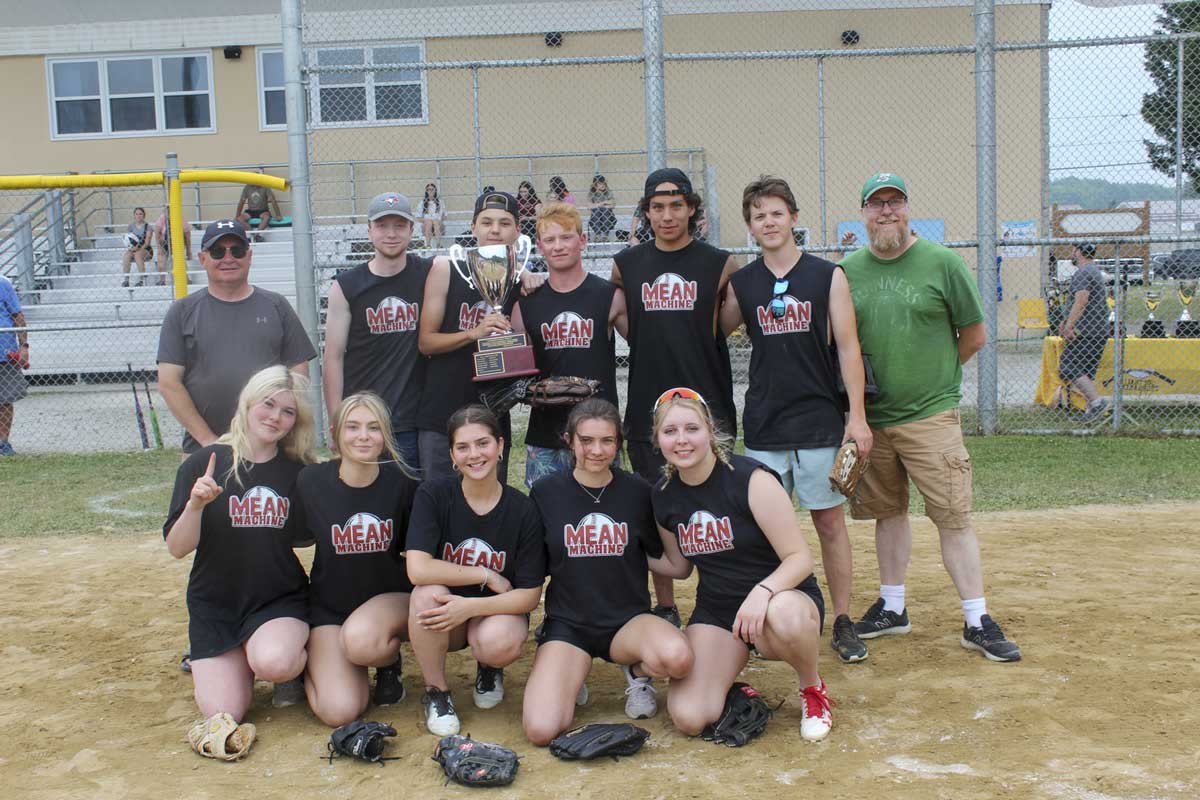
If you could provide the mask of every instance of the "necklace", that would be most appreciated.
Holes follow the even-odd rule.
[[[593,494],[590,490],[577,480],[576,481],[577,485],[593,500],[594,504],[599,504],[604,493],[611,483],[611,481],[603,486],[600,490],[598,494]]]

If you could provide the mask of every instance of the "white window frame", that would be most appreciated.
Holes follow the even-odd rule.
[[[191,51],[128,52],[99,54],[87,56],[47,57],[45,63],[50,135],[51,141],[65,141],[107,138],[136,138],[143,137],[205,135],[217,132],[217,121],[212,51],[207,50]],[[154,130],[112,131],[110,101],[115,98],[108,90],[107,62],[121,61],[147,59],[152,61],[153,71],[156,125]],[[58,63],[97,63],[101,120],[101,131],[82,133],[58,133],[56,104],[57,100],[93,99],[95,96],[67,97],[56,97],[53,76],[53,66]],[[166,91],[162,87],[162,59],[167,58],[180,58],[185,57],[203,58],[207,66],[207,90]],[[195,95],[208,94],[210,126],[205,128],[166,128],[165,97]],[[135,95],[115,95],[119,98]]]
[[[268,48],[258,47],[256,53],[259,118],[259,131],[286,131],[287,127],[286,120],[286,97],[285,101],[285,122],[281,124],[268,124],[266,109],[266,91],[279,91],[284,87],[265,87],[265,72],[262,60],[268,55],[278,54],[282,59],[282,48]]]
[[[375,120],[375,84],[374,73],[369,67],[374,64],[374,52],[376,48],[395,47],[417,47],[419,51],[419,61],[424,61],[426,56],[425,40],[378,41],[367,43],[329,43],[309,48],[306,52],[310,64],[316,65],[318,50],[363,49],[367,64],[364,70],[366,94],[365,100],[367,120],[327,122],[322,121],[320,103],[320,72],[309,83],[309,111],[312,118],[310,122],[313,128],[346,128],[427,125],[429,121],[427,75],[426,71],[419,71],[419,79],[414,82],[387,82],[383,85],[419,85],[421,95],[421,116],[417,118]],[[352,84],[339,84],[328,88],[343,88]]]

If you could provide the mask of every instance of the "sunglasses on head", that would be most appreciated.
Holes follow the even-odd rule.
[[[698,401],[707,409],[707,404],[703,397],[696,391],[686,387],[678,387],[669,389],[662,393],[655,402],[653,410],[655,412],[664,404],[674,399],[678,398]]]
[[[224,258],[227,251],[235,258],[238,259],[245,257],[248,251],[248,246],[241,244],[237,244],[227,247],[220,245],[213,245],[208,250],[209,255],[213,258],[218,260]]]
[[[789,286],[789,281],[785,279],[780,279],[775,281],[773,289],[773,297],[770,304],[770,308],[772,315],[776,318],[782,318],[786,312],[786,303],[783,297]]]

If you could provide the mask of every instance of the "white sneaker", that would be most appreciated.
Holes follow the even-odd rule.
[[[656,690],[650,677],[634,677],[630,666],[621,666],[627,681],[625,712],[630,719],[647,719],[653,717],[657,711]]]
[[[428,687],[422,701],[426,708],[426,725],[430,733],[440,737],[459,733],[460,727],[460,722],[455,710],[450,692]]]
[[[575,701],[575,705],[580,707],[585,706],[588,702],[590,697],[588,687],[585,682],[580,688]]]
[[[473,697],[475,707],[482,709],[490,709],[498,705],[504,699],[503,669],[477,664],[477,672]]]
[[[802,697],[804,704],[804,712],[801,724],[801,732],[802,738],[808,741],[820,741],[828,735],[832,727],[832,720],[830,708],[831,703],[823,680],[818,686],[810,686],[802,689]]]

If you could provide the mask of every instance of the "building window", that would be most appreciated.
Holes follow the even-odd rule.
[[[384,45],[318,48],[310,53],[310,62],[320,67],[334,66],[363,68],[341,72],[319,72],[311,84],[309,104],[314,125],[329,127],[372,125],[424,124],[428,122],[426,100],[426,83],[420,70],[376,70],[374,66],[424,61],[424,44],[414,42]]]
[[[82,59],[48,59],[48,72],[52,138],[93,138],[106,135],[129,136],[214,132],[213,95],[211,88],[211,60],[208,53],[163,55],[141,54]]]
[[[269,50],[259,48],[258,59],[260,95],[260,128],[264,130],[286,129],[286,111],[283,62],[282,50]]]

